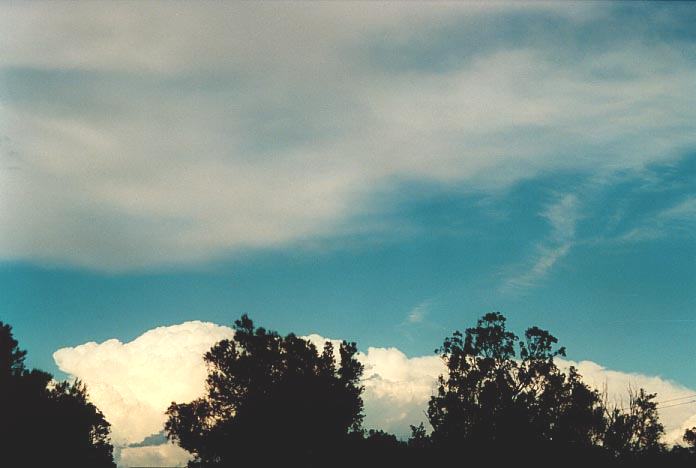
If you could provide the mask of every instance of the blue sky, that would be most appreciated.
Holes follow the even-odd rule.
[[[233,260],[221,260],[194,268],[172,268],[165,272],[114,274],[13,262],[3,265],[0,277],[7,288],[3,298],[5,314],[31,355],[31,364],[56,371],[51,355],[57,348],[115,337],[127,342],[149,328],[200,319],[228,325],[242,312],[281,330],[349,337],[367,346],[395,346],[411,355],[429,354],[449,331],[470,325],[483,311],[502,310],[519,331],[528,324],[539,324],[554,331],[569,348],[569,358],[594,360],[616,369],[660,375],[694,386],[696,381],[693,365],[696,294],[696,248],[693,237],[694,196],[688,182],[696,176],[696,158],[687,156],[672,165],[651,167],[641,176],[620,177],[609,186],[594,188],[585,174],[556,174],[519,183],[502,194],[491,196],[412,186],[396,208],[383,214],[394,228],[385,233],[356,234],[330,240],[330,246],[255,251]],[[540,246],[553,241],[553,227],[543,213],[567,193],[576,194],[582,205],[572,249],[541,275],[521,281],[534,268]],[[685,218],[659,220],[684,202],[689,204]]]
[[[696,387],[694,332],[696,328],[696,10],[691,4],[373,4],[148,4],[136,15],[126,2],[104,7],[96,5],[5,5],[0,25],[0,301],[0,319],[12,324],[32,364],[57,373],[52,355],[58,348],[113,338],[128,341],[154,327],[198,319],[228,325],[243,312],[274,329],[354,339],[362,346],[394,346],[412,356],[430,354],[453,329],[468,327],[484,312],[500,309],[518,332],[533,324],[551,329],[568,348],[570,359],[588,359],[618,370],[663,376]]]

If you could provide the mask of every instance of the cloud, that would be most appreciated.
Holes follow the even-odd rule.
[[[382,208],[372,203],[376,193],[398,193],[402,184],[413,180],[497,191],[525,178],[556,171],[613,172],[675,158],[696,143],[691,124],[696,117],[696,65],[671,42],[633,40],[651,26],[660,38],[663,26],[688,21],[680,11],[663,9],[663,22],[650,26],[607,5],[574,6],[568,10],[547,4],[451,4],[442,6],[389,4],[149,4],[135,13],[128,3],[82,6],[32,3],[3,5],[0,17],[0,218],[0,258],[116,271],[153,268],[225,258],[251,249],[307,245],[355,230],[366,230]],[[612,35],[619,26],[626,36]]]
[[[407,323],[412,324],[421,323],[425,317],[428,313],[430,308],[430,301],[427,300],[420,303],[411,310],[407,316],[406,321]]]
[[[656,376],[624,372],[608,369],[592,361],[585,361],[575,362],[567,360],[559,360],[559,367],[564,368],[575,366],[583,377],[583,380],[601,392],[606,389],[609,401],[624,407],[628,403],[627,392],[629,388],[635,389],[644,388],[648,392],[657,394],[656,401],[661,402],[696,394],[696,391],[676,382]],[[696,405],[683,405],[670,407],[666,404],[664,409],[659,410],[660,419],[666,429],[665,441],[671,444],[680,443],[685,429],[693,426],[696,421]],[[680,402],[690,401],[687,399]]]
[[[553,230],[552,235],[557,242],[563,243],[567,243],[575,237],[576,226],[579,216],[579,202],[577,196],[573,194],[565,194],[554,203],[548,206],[546,210],[541,215],[547,219]]]
[[[679,202],[675,205],[665,210],[659,215],[661,219],[670,220],[677,220],[690,221],[692,222],[696,220],[696,196],[689,196]]]
[[[465,6],[442,1],[434,9],[432,2],[411,2],[405,6],[383,2],[367,7],[360,2],[301,2],[293,5],[191,4],[174,5],[161,1],[152,2],[135,12],[130,4],[73,6],[69,5],[52,6],[49,1],[39,6],[16,4],[3,6],[0,48],[2,65],[123,72],[175,73],[217,70],[257,69],[274,68],[279,62],[304,74],[303,67],[321,62],[325,67],[343,67],[335,53],[335,46],[351,42],[357,37],[387,31],[396,35],[396,39],[413,34],[406,26],[422,26],[456,16],[478,18],[482,15],[499,12],[552,12],[567,18],[589,18],[596,9],[580,5],[559,7],[548,3],[496,2],[468,2]],[[33,37],[34,41],[24,41],[27,36]],[[305,54],[295,54],[301,48]]]
[[[113,339],[98,343],[92,342],[73,347],[59,349],[53,356],[59,369],[84,381],[88,387],[90,397],[101,409],[112,426],[112,439],[115,444],[121,446],[140,442],[147,437],[162,430],[166,418],[164,412],[172,401],[189,401],[203,395],[206,371],[202,356],[216,342],[233,336],[233,329],[209,323],[194,321],[177,325],[155,328],[126,343]]]
[[[174,444],[167,443],[154,446],[140,447],[127,447],[120,450],[119,462],[119,466],[130,467],[144,466],[151,467],[159,467],[186,466],[186,464],[191,458],[189,453]]]
[[[358,357],[365,366],[365,393],[364,397],[366,417],[364,423],[366,427],[382,429],[403,436],[410,434],[409,425],[427,421],[425,414],[429,397],[435,393],[437,376],[443,372],[443,365],[438,356],[407,357],[403,352],[395,348],[377,348],[369,347],[366,353]]]
[[[547,240],[536,247],[536,255],[531,261],[531,266],[527,266],[524,272],[515,274],[506,280],[501,290],[519,292],[535,286],[549,273],[556,263],[568,254],[573,246],[575,241],[576,226],[580,217],[578,197],[574,194],[565,194],[548,206],[540,215],[550,223],[551,231]]]
[[[684,198],[672,205],[652,215],[649,220],[645,220],[612,241],[617,242],[637,242],[653,240],[662,238],[671,233],[680,231],[688,236],[693,235],[693,229],[696,224],[696,196],[691,195]]]
[[[438,356],[409,357],[397,348],[382,348],[368,347],[366,351],[359,352],[357,358],[364,366],[363,383],[365,390],[363,396],[365,407],[364,427],[386,430],[404,437],[410,434],[409,424],[416,424],[427,421],[424,410],[430,397],[436,391],[435,382],[444,369],[442,362]],[[311,334],[305,337],[319,349],[323,348],[325,342],[329,341],[337,348],[342,340],[324,338],[317,334]]]
[[[155,328],[126,343],[113,339],[98,343],[92,342],[73,347],[63,348],[54,353],[54,359],[60,370],[85,382],[92,401],[101,409],[112,426],[112,440],[119,449],[121,465],[147,465],[160,463],[165,459],[170,465],[182,461],[182,453],[168,444],[143,446],[132,446],[161,431],[166,420],[165,412],[171,401],[186,402],[203,395],[206,370],[202,356],[216,342],[233,336],[233,329],[209,323],[194,321],[172,326]],[[358,358],[365,366],[365,384],[366,427],[378,427],[404,435],[408,434],[408,424],[425,420],[423,409],[433,390],[433,383],[443,367],[436,356],[409,358],[396,348],[368,348],[367,352],[359,354]],[[318,335],[309,335],[308,339],[322,348],[326,339]],[[337,346],[339,340],[330,340]]]
[[[203,322],[187,322],[182,324],[152,329],[127,344],[114,339],[99,343],[91,343],[59,350],[53,355],[60,370],[85,381],[92,401],[102,410],[112,426],[113,440],[118,449],[120,465],[182,464],[186,454],[170,444],[144,445],[139,443],[162,430],[166,418],[164,412],[172,401],[189,401],[203,394],[206,371],[202,356],[216,341],[233,336],[231,328]],[[409,425],[427,421],[425,413],[430,396],[436,393],[436,378],[445,368],[437,355],[409,357],[397,348],[369,347],[357,356],[365,367],[364,377],[365,427],[383,429],[405,437],[410,434]],[[659,401],[691,395],[696,391],[674,382],[658,377],[612,370],[590,361],[561,361],[561,367],[575,365],[588,383],[601,390],[606,386],[609,396],[619,402],[630,385],[634,388],[642,387],[651,392],[657,392]],[[670,442],[678,441],[684,428],[696,423],[696,406],[666,408],[660,412]],[[325,338],[315,334],[306,338],[322,347]]]

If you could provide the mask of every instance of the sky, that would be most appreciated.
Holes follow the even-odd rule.
[[[489,3],[186,3],[0,3],[0,320],[11,324],[31,364],[63,378],[81,377],[113,425],[121,464],[167,463],[183,455],[157,438],[163,409],[174,398],[196,398],[203,382],[160,389],[160,379],[193,381],[190,375],[204,375],[199,358],[242,313],[282,333],[356,341],[374,378],[367,389],[368,422],[398,432],[418,417],[440,369],[433,352],[450,332],[470,326],[485,312],[501,311],[517,333],[534,324],[550,330],[590,378],[621,385],[641,381],[669,396],[687,395],[696,388],[696,35],[696,7],[688,3]],[[667,426],[675,430],[696,414],[696,405],[679,407]]]

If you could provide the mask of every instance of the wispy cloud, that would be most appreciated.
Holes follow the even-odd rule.
[[[659,217],[663,220],[668,221],[683,221],[692,222],[696,221],[696,196],[692,195],[684,199],[660,213]]]
[[[549,223],[552,229],[551,237],[555,242],[566,243],[570,241],[575,237],[576,227],[579,217],[579,204],[578,197],[574,194],[565,194],[555,202],[549,205],[541,214]]]
[[[431,303],[427,300],[420,303],[411,310],[408,314],[406,318],[406,323],[413,324],[422,323],[429,311]]]
[[[638,242],[659,239],[678,231],[684,232],[688,235],[693,235],[696,224],[696,196],[691,195],[685,198],[651,216],[626,232],[617,237],[612,241],[625,242]]]
[[[514,274],[505,280],[501,289],[507,292],[521,292],[535,286],[544,279],[558,262],[569,253],[574,244],[576,235],[576,226],[580,217],[578,197],[574,194],[564,194],[555,202],[547,206],[540,215],[547,220],[551,228],[550,233],[545,241],[537,245],[535,256],[523,267],[523,271]]]
[[[418,340],[418,334],[426,330],[430,332],[447,333],[449,330],[434,319],[433,314],[433,310],[437,305],[437,300],[431,297],[420,302],[408,311],[403,320],[395,326],[396,330],[409,341],[414,342]]]
[[[616,171],[677,157],[679,151],[696,143],[691,123],[696,120],[696,64],[677,47],[637,40],[647,27],[638,10],[625,17],[610,5],[574,6],[567,10],[546,4],[481,5],[319,4],[300,6],[260,4],[176,4],[151,3],[136,14],[126,4],[88,5],[5,4],[0,19],[0,139],[13,149],[12,170],[0,172],[0,258],[64,264],[115,271],[208,261],[251,249],[295,245],[339,235],[359,217],[373,210],[375,193],[398,190],[401,181],[417,181],[495,191],[527,178],[558,171]],[[542,276],[564,252],[563,243],[540,247],[538,264],[528,282]],[[658,27],[690,24],[683,14],[664,7]],[[569,228],[558,224],[559,235]]]

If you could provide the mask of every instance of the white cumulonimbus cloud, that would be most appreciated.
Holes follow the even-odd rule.
[[[172,401],[185,402],[203,395],[206,371],[202,356],[213,344],[234,334],[231,328],[205,322],[193,321],[177,325],[155,328],[126,343],[113,339],[100,343],[92,342],[54,352],[54,359],[61,370],[87,383],[91,400],[102,410],[112,426],[112,437],[119,453],[119,465],[174,465],[186,460],[188,454],[170,444],[137,446],[147,437],[161,432],[166,418],[164,412]],[[438,356],[409,357],[398,349],[369,347],[357,357],[365,366],[364,379],[365,427],[379,428],[404,436],[409,433],[409,425],[424,422],[428,399],[434,393],[437,376],[445,370]],[[590,361],[573,362],[562,360],[561,366],[575,365],[588,383],[599,389],[606,388],[611,398],[620,398],[630,386],[658,393],[660,401],[696,393],[691,389],[659,377],[610,370]],[[663,409],[661,416],[670,442],[677,442],[684,429],[696,423],[696,410],[689,406]],[[308,339],[321,347],[325,339],[318,335],[309,335]]]
[[[100,343],[90,342],[74,347],[60,349],[54,353],[54,360],[61,370],[84,381],[88,387],[90,397],[102,411],[112,426],[112,441],[119,446],[140,442],[148,436],[160,432],[166,419],[164,412],[172,401],[190,401],[203,394],[206,371],[202,356],[216,342],[234,336],[231,328],[203,322],[193,321],[178,325],[155,328],[126,343],[113,339]]]

